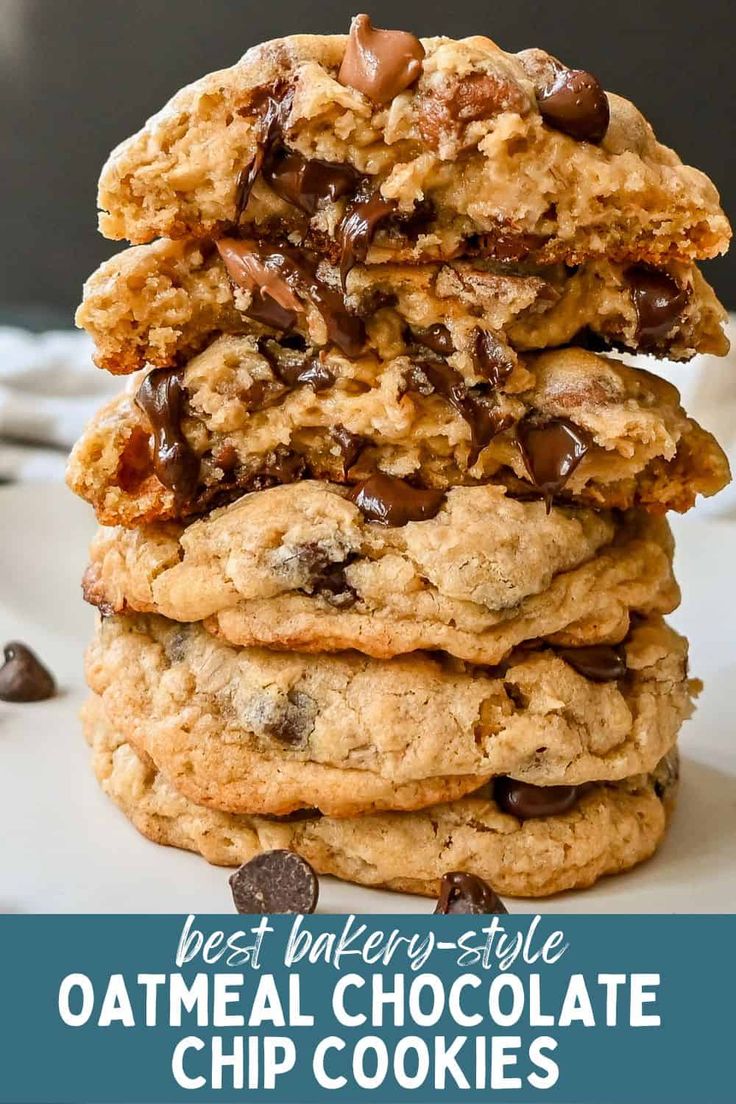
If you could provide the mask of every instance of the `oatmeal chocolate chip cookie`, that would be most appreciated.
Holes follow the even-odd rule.
[[[131,616],[104,618],[87,657],[87,680],[93,692],[100,696],[111,723],[152,760],[174,786],[193,800],[221,810],[282,815],[309,805],[333,816],[348,816],[373,810],[418,808],[467,793],[491,776],[504,775],[541,786],[573,785],[599,779],[616,779],[651,769],[672,744],[691,706],[686,670],[687,643],[655,617],[633,627],[612,669],[611,648],[604,645],[595,681],[581,672],[590,661],[589,648],[578,665],[574,649],[531,647],[511,654],[501,668],[472,668],[445,657],[421,654],[381,662],[355,653],[315,656],[230,647],[209,634],[199,625],[181,626],[159,617]]]
[[[417,355],[423,348],[439,353],[467,376],[478,358],[485,356],[500,373],[515,364],[515,350],[543,349],[586,340],[685,361],[697,353],[725,354],[729,346],[721,325],[727,316],[696,267],[673,262],[663,271],[640,265],[618,265],[602,258],[571,268],[561,265],[544,268],[482,261],[456,261],[448,264],[356,266],[349,275],[343,296],[337,269],[325,261],[314,267],[309,281],[292,279],[299,308],[286,318],[289,340],[314,355],[331,340],[327,325],[344,311],[360,321],[364,346],[385,360],[404,354]],[[200,352],[220,333],[280,336],[286,332],[263,314],[269,298],[261,296],[253,278],[234,262],[247,243],[230,241],[229,251],[221,245],[230,268],[212,243],[165,240],[127,250],[109,259],[87,282],[76,322],[89,331],[95,343],[97,365],[119,375],[149,366],[166,368]],[[332,289],[337,297],[325,304],[324,289]],[[278,259],[276,247],[267,254]]]
[[[575,347],[526,356],[502,379],[488,380],[478,366],[469,378],[434,351],[382,361],[373,354],[349,358],[332,348],[315,359],[285,344],[242,336],[223,336],[182,368],[153,370],[144,380],[132,376],[129,391],[104,407],[91,422],[70,457],[68,480],[73,491],[93,504],[101,523],[130,526],[200,514],[252,491],[309,477],[356,485],[379,472],[442,490],[457,484],[500,483],[515,493],[606,508],[689,509],[698,494],[715,494],[729,479],[727,459],[713,438],[683,413],[676,389],[656,376]]]
[[[399,80],[395,68],[395,32],[382,39],[373,59],[356,43],[365,30],[354,24],[350,36],[293,36],[254,47],[233,67],[209,75],[179,92],[143,129],[114,150],[102,172],[98,196],[101,230],[107,237],[141,243],[157,238],[217,237],[237,229],[262,237],[275,232],[321,249],[346,273],[354,262],[442,259],[475,252],[503,261],[532,257],[539,263],[578,262],[592,256],[653,263],[711,257],[725,250],[731,233],[712,182],[657,141],[650,126],[630,102],[604,92],[591,74],[568,68],[540,50],[506,53],[486,37],[422,39]]]
[[[314,815],[286,821],[225,813],[199,805],[174,788],[146,755],[141,756],[109,721],[98,700],[93,698],[86,709],[85,732],[93,750],[94,769],[103,789],[143,835],[156,842],[198,852],[211,863],[234,867],[265,851],[287,848],[303,856],[317,871],[360,884],[437,897],[443,875],[449,870],[463,870],[488,880],[499,894],[510,896],[544,896],[565,890],[587,887],[604,875],[619,873],[650,857],[664,836],[676,791],[677,759],[674,750],[656,770],[615,783],[593,785],[582,790],[569,811],[552,816],[522,820],[500,809],[489,786],[473,795],[418,812],[387,813],[342,820]]]
[[[543,637],[574,645],[622,639],[628,630],[631,613],[669,613],[679,604],[679,592],[672,574],[672,539],[665,519],[633,513],[623,519],[581,508],[554,507],[547,513],[542,502],[513,500],[497,486],[451,489],[434,518],[394,527],[372,523],[341,487],[309,481],[255,493],[186,527],[172,523],[135,529],[101,529],[95,539],[84,583],[85,597],[107,613],[132,611],[158,613],[179,622],[199,621],[231,643],[317,651],[355,649],[380,659],[421,649],[439,649],[470,662],[496,664],[521,642]]]

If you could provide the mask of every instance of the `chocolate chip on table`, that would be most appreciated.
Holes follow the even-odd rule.
[[[580,786],[567,786],[563,785],[544,787],[534,785],[503,776],[495,779],[493,783],[493,798],[501,810],[522,820],[560,815],[570,810],[576,804],[581,790]]]
[[[316,212],[321,202],[328,199],[333,201],[356,192],[363,178],[360,173],[349,164],[333,163],[318,159],[307,159],[297,151],[280,144],[270,152],[263,165],[263,177],[274,191],[283,199],[293,204],[310,216]]]
[[[550,83],[537,91],[537,101],[541,116],[548,125],[578,140],[599,144],[605,136],[610,120],[610,109],[607,96],[599,81],[591,74],[582,70],[564,68],[559,65],[559,70]]]
[[[549,511],[553,497],[563,489],[567,481],[590,448],[590,440],[585,431],[563,418],[553,418],[543,422],[524,419],[517,425],[517,439],[529,477],[534,486],[544,497]]]
[[[56,684],[53,676],[30,648],[20,642],[14,641],[4,646],[4,663],[0,670],[0,700],[11,702],[34,702],[48,699],[56,694]]]
[[[300,856],[288,850],[273,850],[259,854],[236,870],[229,879],[234,904],[238,913],[245,914],[305,914],[314,912],[318,901],[319,885],[316,873],[308,862]]]
[[[637,316],[637,344],[643,349],[654,348],[659,342],[670,334],[688,303],[690,295],[688,289],[679,287],[674,278],[668,273],[643,264],[628,267],[625,274]]]
[[[338,82],[356,89],[378,104],[386,103],[415,82],[421,74],[425,51],[418,39],[410,32],[376,29],[367,14],[359,14],[352,19],[346,50],[338,74]]]
[[[443,875],[435,914],[506,914],[508,911],[496,893],[487,882],[476,875],[464,872],[449,872]]]
[[[445,499],[445,492],[432,489],[416,489],[402,479],[381,473],[376,473],[355,487],[350,496],[362,514],[370,521],[390,527],[400,527],[412,521],[423,521],[433,518],[440,511]]]
[[[616,681],[626,676],[627,665],[625,648],[621,645],[615,646],[600,644],[595,645],[576,647],[562,647],[556,649],[558,655],[583,676],[595,682]]]
[[[182,426],[186,396],[186,391],[183,385],[183,369],[169,368],[159,368],[151,371],[142,382],[135,397],[135,402],[148,418],[154,437],[153,464],[155,474],[163,485],[172,490],[180,501],[185,501],[193,497],[199,478],[200,462],[183,433]]]

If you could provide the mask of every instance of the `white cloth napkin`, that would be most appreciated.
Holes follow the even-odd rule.
[[[91,361],[91,342],[87,335],[70,330],[33,334],[13,327],[0,327],[0,481],[63,479],[66,455],[86,423],[101,404],[121,389],[121,381],[95,368]]]
[[[124,387],[124,382],[96,368],[91,362],[91,342],[86,334],[73,331],[53,331],[38,335],[10,327],[0,327],[0,481],[62,479],[67,452],[97,408]],[[736,469],[736,315],[732,315],[729,330],[734,347],[727,358],[698,357],[688,364],[672,364],[643,357],[626,359],[671,381],[680,389],[687,411],[717,436]],[[702,501],[700,509],[712,515],[736,518],[736,488],[731,486],[713,499]]]

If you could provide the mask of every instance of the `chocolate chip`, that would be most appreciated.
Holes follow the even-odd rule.
[[[540,817],[557,816],[569,811],[577,802],[582,787],[576,786],[556,786],[542,787],[505,777],[498,777],[493,782],[493,798],[501,810],[522,820]]]
[[[259,813],[259,818],[278,823],[294,823],[307,820],[320,819],[323,814],[316,808],[296,809],[289,813],[280,815],[276,814]]]
[[[333,201],[344,196],[355,194],[363,177],[349,164],[332,163],[318,159],[308,159],[298,152],[281,144],[271,151],[263,166],[263,177],[281,198],[293,204],[310,216],[314,214],[322,201],[328,199]]]
[[[295,581],[299,584],[298,588],[311,595],[323,598],[336,608],[346,608],[355,604],[357,600],[357,593],[347,581],[345,574],[346,568],[357,558],[357,554],[350,554],[343,560],[338,562],[332,559],[327,550],[318,542],[308,542],[293,549],[287,561],[289,572],[294,572]]]
[[[471,352],[477,373],[485,378],[492,387],[498,387],[508,379],[515,366],[514,359],[506,347],[490,331],[477,328],[474,332],[472,340]]]
[[[181,502],[193,497],[199,478],[200,462],[183,433],[182,426],[186,396],[186,391],[183,385],[183,369],[169,368],[159,368],[151,371],[142,382],[135,397],[135,402],[145,414],[151,426],[154,441],[153,460],[154,471],[161,483],[172,491]]]
[[[350,497],[364,516],[369,520],[389,527],[400,527],[412,521],[423,521],[433,518],[440,511],[445,499],[445,492],[431,489],[416,489],[401,479],[381,473],[377,473],[358,485],[353,490]]]
[[[56,692],[56,684],[52,675],[30,648],[20,642],[14,641],[4,646],[4,663],[0,670],[0,700],[11,702],[32,702],[45,700],[54,696]]]
[[[613,646],[607,645],[593,645],[571,648],[558,648],[557,651],[561,658],[585,677],[595,682],[615,681],[624,677],[627,671],[626,652],[622,645]]]
[[[360,14],[353,18],[345,54],[338,75],[338,80],[344,85],[355,88],[376,103],[386,103],[417,80],[421,73],[425,51],[418,39],[409,32],[375,29],[368,15]]]
[[[293,852],[286,850],[272,850],[258,855],[243,865],[231,875],[229,882],[236,911],[242,914],[271,914],[314,913],[318,900],[319,886],[316,873],[305,859]]]
[[[329,565],[320,573],[315,573],[311,579],[312,594],[325,599],[331,605],[340,609],[350,608],[357,602],[358,596],[356,590],[346,581],[345,570],[348,565],[348,561],[338,564],[334,563]]]
[[[657,765],[653,773],[654,788],[656,796],[661,800],[666,800],[679,781],[679,758],[676,749],[663,757]]]
[[[508,911],[498,896],[488,883],[476,875],[464,872],[450,872],[443,875],[435,914],[506,914]]]
[[[524,418],[517,426],[518,441],[529,477],[535,487],[544,497],[549,511],[553,497],[560,492],[573,472],[590,448],[590,440],[586,432],[565,419],[555,418],[540,423]]]
[[[349,273],[356,263],[363,263],[379,226],[395,213],[397,206],[396,201],[384,199],[378,191],[371,194],[359,194],[350,205],[338,228],[337,237],[340,248],[340,272],[343,289],[345,288]]]
[[[410,340],[427,348],[441,356],[450,356],[455,350],[451,334],[446,325],[438,323],[425,328],[410,328],[409,333]]]
[[[559,72],[549,84],[536,93],[540,113],[547,124],[576,139],[598,144],[604,139],[610,120],[610,110],[607,96],[599,82],[593,75],[585,71],[560,68]]]
[[[342,424],[337,424],[329,430],[329,437],[339,450],[342,466],[343,478],[347,478],[349,470],[356,462],[365,444],[365,440],[362,436],[350,432]]]
[[[643,349],[655,348],[659,342],[670,334],[689,301],[689,291],[685,288],[680,288],[672,276],[665,272],[646,265],[636,265],[628,268],[624,275],[629,286],[637,317],[637,343]]]

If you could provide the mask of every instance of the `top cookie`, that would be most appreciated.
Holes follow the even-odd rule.
[[[576,262],[596,256],[653,263],[711,257],[725,250],[731,233],[712,182],[657,141],[650,126],[630,102],[605,92],[591,74],[567,68],[541,50],[506,53],[485,37],[417,39],[402,32],[376,31],[366,16],[357,16],[348,36],[293,36],[254,47],[233,67],[210,75],[179,92],[143,129],[115,149],[102,172],[99,189],[100,229],[109,238],[146,242],[156,237],[219,236],[240,226],[265,237],[277,233],[314,247],[348,271],[354,261],[423,260],[478,254],[504,261],[530,257],[537,263]]]

